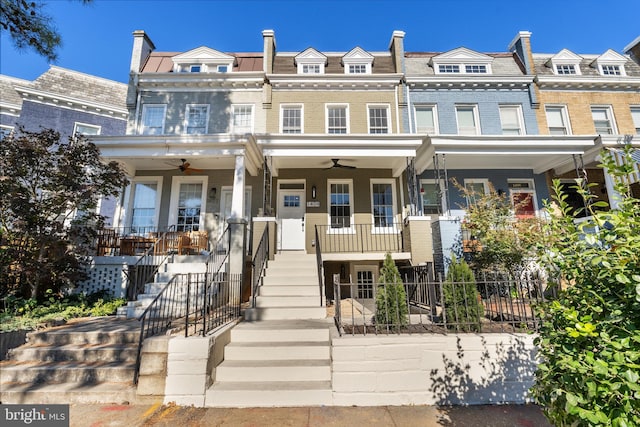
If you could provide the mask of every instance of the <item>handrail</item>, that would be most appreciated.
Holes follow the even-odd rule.
[[[316,257],[316,261],[318,273],[319,288],[320,300],[320,306],[323,307],[323,299],[324,277],[324,273],[322,256],[321,243],[319,237],[318,229],[318,225],[316,225],[315,230],[315,237]]]
[[[169,256],[168,252],[164,253],[160,262],[156,263],[156,246],[158,242],[165,241],[167,233],[174,230],[175,226],[173,225],[163,232],[161,236],[152,243],[150,247],[146,249],[144,253],[135,263],[124,270],[127,279],[126,296],[129,301],[134,301],[137,297],[142,289],[149,279],[155,276],[158,271],[159,267],[165,263]],[[133,276],[129,273],[129,269],[133,271]]]
[[[210,247],[210,252],[206,264],[207,280],[208,282],[214,280],[214,276],[220,273],[221,269],[225,266],[230,253],[231,235],[229,227],[227,226],[215,244]]]
[[[316,246],[322,243],[322,249],[324,253],[363,253],[378,252],[382,253],[391,252],[404,252],[403,237],[403,223],[399,222],[397,223],[388,223],[383,226],[377,226],[371,223],[365,224],[352,224],[348,227],[333,227],[330,225],[316,225]]]
[[[264,230],[259,243],[252,260],[252,308],[255,308],[258,291],[258,287],[262,284],[265,271],[268,265],[269,253],[269,226],[267,225]]]

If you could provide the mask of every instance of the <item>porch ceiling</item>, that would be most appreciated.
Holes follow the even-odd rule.
[[[429,137],[427,141],[418,151],[416,162],[417,173],[421,173],[425,170],[433,167],[433,157],[437,154],[445,155],[445,164],[447,169],[531,169],[536,173],[540,173],[569,164],[573,165],[573,154],[582,155],[596,147],[598,142],[598,136],[556,136],[538,135],[516,136],[487,136],[483,135],[473,136],[446,135]]]

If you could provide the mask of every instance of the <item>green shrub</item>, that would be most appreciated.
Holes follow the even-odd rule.
[[[561,191],[559,182],[554,182],[557,208],[547,227],[548,240],[542,258],[549,270],[559,275],[555,285],[566,287],[557,299],[540,306],[537,311],[543,322],[537,342],[542,361],[537,370],[532,395],[554,425],[594,425],[619,427],[640,426],[640,200],[632,197],[629,186],[624,179],[632,168],[631,151],[628,145],[625,149],[627,164],[619,167],[608,152],[602,152],[603,164],[614,178],[616,191],[621,198],[616,210],[606,212],[600,211],[606,204],[599,201],[587,207],[591,219],[577,224],[573,220],[571,208],[566,201],[568,196]],[[586,189],[578,184],[577,188],[588,203],[592,198]]]
[[[406,293],[404,287],[400,274],[390,254],[387,252],[380,274],[376,291],[376,308],[375,319],[376,327],[381,329],[385,328],[397,331],[408,324],[408,309]]]
[[[480,330],[480,318],[483,313],[483,307],[480,301],[480,297],[476,284],[473,272],[467,263],[462,259],[458,260],[452,253],[452,259],[447,272],[446,280],[443,284],[444,314],[447,324],[456,323],[452,325],[448,325],[449,328],[469,332]]]

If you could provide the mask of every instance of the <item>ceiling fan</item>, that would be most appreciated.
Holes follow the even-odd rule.
[[[345,165],[339,163],[340,159],[333,158],[335,159],[331,159],[333,163],[333,165],[327,168],[324,168],[324,170],[326,170],[336,168],[352,169],[356,169],[356,167],[355,166]]]
[[[182,163],[178,165],[173,164],[169,164],[175,167],[180,170],[183,174],[189,175],[194,172],[199,173],[203,172],[205,170],[191,167],[190,163],[185,159],[180,159]]]

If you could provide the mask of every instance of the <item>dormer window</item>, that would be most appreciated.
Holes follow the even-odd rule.
[[[627,60],[626,57],[610,49],[595,60],[591,65],[596,67],[601,75],[606,76],[626,76],[626,74],[624,66]]]
[[[227,73],[231,71],[236,57],[205,47],[201,47],[172,57],[174,65],[174,72],[209,73]]]
[[[554,74],[566,76],[571,75],[581,75],[580,64],[583,58],[567,49],[564,49],[549,59],[546,64],[548,66],[553,70]]]
[[[464,48],[460,48],[432,57],[429,64],[434,68],[436,74],[492,74],[491,65],[494,58],[490,56]]]
[[[222,73],[227,73],[229,68],[228,65],[218,65],[217,68],[217,72]]]
[[[312,48],[308,48],[294,57],[294,63],[297,65],[297,74],[324,74],[327,57],[318,51]]]
[[[371,74],[374,57],[371,54],[359,47],[356,47],[344,55],[341,59],[344,69],[345,74]]]
[[[200,72],[202,67],[199,63],[198,65],[190,65],[189,68],[189,72],[196,73]]]

